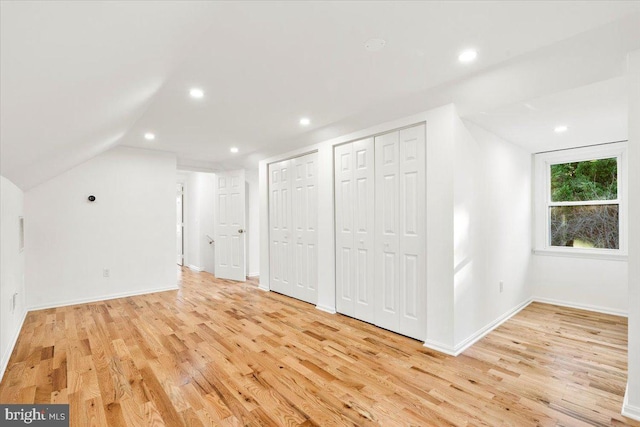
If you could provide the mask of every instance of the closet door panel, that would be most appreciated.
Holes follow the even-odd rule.
[[[375,321],[374,283],[375,273],[374,265],[375,215],[375,163],[374,142],[373,138],[367,138],[353,143],[353,179],[354,185],[353,208],[354,226],[353,245],[355,258],[353,267],[355,280],[354,284],[355,292],[354,317],[371,323]]]
[[[424,339],[426,330],[425,235],[425,126],[421,125],[334,147],[336,244],[336,307],[339,312],[417,339]]]
[[[399,283],[399,329],[400,333],[419,339],[424,339],[426,335],[426,298],[425,281],[426,277],[425,264],[425,168],[426,164],[425,155],[425,125],[420,125],[399,131],[399,180],[400,190],[399,219],[400,260]]]
[[[353,157],[353,144],[349,143],[334,148],[334,186],[336,257],[336,310],[340,313],[355,317],[354,293],[354,284],[355,272],[353,258],[354,229],[353,225],[354,207],[353,182],[354,178],[353,169],[354,162]]]
[[[398,265],[399,257],[399,229],[398,212],[400,195],[399,190],[399,131],[385,134],[375,138],[375,178],[376,192],[375,196],[376,230],[375,252],[376,256],[375,267],[376,274],[375,299],[376,303],[375,314],[376,324],[387,329],[399,332],[399,291],[400,269]]]
[[[270,288],[275,291],[286,294],[291,294],[291,268],[292,264],[291,259],[293,255],[290,243],[291,231],[290,169],[290,161],[287,160],[269,165],[269,184],[270,198],[269,202],[270,226]]]
[[[317,175],[317,153],[307,155],[292,159],[294,173],[292,186],[294,197],[292,201],[293,209],[293,233],[295,237],[295,282],[292,296],[310,303],[317,303]]]

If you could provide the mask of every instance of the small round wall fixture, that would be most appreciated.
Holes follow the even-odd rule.
[[[386,43],[387,42],[383,39],[377,38],[372,38],[368,40],[367,40],[364,45],[365,49],[366,50],[370,52],[376,52],[380,51],[385,47]]]
[[[93,195],[89,195],[88,197],[88,201],[90,202],[94,202],[96,199],[97,198]]]

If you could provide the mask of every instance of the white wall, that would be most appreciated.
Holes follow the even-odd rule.
[[[259,187],[258,170],[245,170],[246,190],[246,211],[247,215],[246,224],[246,242],[247,264],[247,276],[258,276],[260,271],[260,221],[259,198]]]
[[[527,278],[531,256],[531,155],[525,150],[470,122],[463,122],[455,116],[455,145],[454,241],[455,352],[458,352],[529,301],[532,293]],[[504,283],[500,293],[500,282]]]
[[[628,344],[628,387],[623,410],[623,414],[640,420],[640,221],[640,170],[640,124],[640,63],[640,51],[635,51],[629,55],[629,115],[628,165],[630,165],[628,177],[629,182],[628,213],[630,219],[629,223],[628,292],[629,309],[628,330],[629,339]]]
[[[26,313],[24,271],[25,273],[25,260],[24,251],[19,250],[19,218],[24,216],[23,207],[23,192],[8,179],[0,176],[0,378],[2,378],[21,327]],[[13,305],[13,296],[17,292],[15,309]]]
[[[176,240],[175,235],[176,213],[175,203],[176,159],[173,154],[118,146],[30,190],[25,194],[26,240],[26,270],[27,304],[30,308],[59,305],[176,288]],[[87,200],[88,195],[95,195],[97,199],[93,204]],[[103,269],[110,269],[110,277],[103,277]]]
[[[214,173],[196,172],[190,172],[186,178],[185,201],[186,205],[185,230],[186,235],[185,244],[185,265],[197,270],[215,273],[215,244],[210,244],[207,235],[214,238],[214,195],[215,177]]]
[[[623,260],[588,259],[571,257],[537,255],[533,255],[532,260],[530,281],[533,289],[533,295],[536,300],[619,315],[628,315],[628,279],[627,262]]]

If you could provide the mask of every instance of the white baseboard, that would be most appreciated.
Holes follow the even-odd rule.
[[[317,306],[316,304],[316,309],[331,314],[336,314],[336,311],[334,307],[318,304]]]
[[[10,358],[17,343],[17,341],[25,321],[27,315],[29,310],[25,309],[20,322],[14,333],[9,345],[5,352],[2,356],[0,363],[0,381],[1,381],[5,373]]]
[[[259,272],[251,272],[247,274],[247,277],[252,277],[250,278],[257,277],[259,276]]]
[[[640,421],[640,407],[636,406],[630,405],[628,401],[628,384],[627,386],[624,398],[621,414],[626,417],[636,420]]]
[[[455,349],[452,347],[448,345],[431,340],[426,339],[428,340],[425,340],[424,347],[452,356],[457,356],[457,354],[455,354]]]
[[[455,348],[455,356],[460,354],[502,324],[529,305],[532,301],[531,298],[524,301],[481,329],[460,343]]]
[[[492,331],[529,305],[532,301],[532,299],[528,299],[515,307],[477,331],[454,347],[427,339],[424,344],[425,347],[453,356],[457,356],[473,345]]]
[[[202,272],[203,270],[203,269],[197,266],[190,264],[188,264],[187,267],[188,268],[194,271],[198,272]]]
[[[260,284],[258,285],[258,289],[263,290],[261,291],[269,292],[270,290],[266,285]]]
[[[32,306],[28,308],[28,311],[32,311],[45,309],[56,308],[72,305],[91,303],[98,302],[127,297],[147,294],[170,291],[174,291],[180,288],[176,285],[167,287],[150,289],[107,295],[71,300],[62,301],[51,304],[47,304]]]
[[[533,297],[533,301],[543,303],[565,307],[579,309],[601,313],[625,317],[628,317],[628,312],[624,310],[615,309],[592,305],[569,302],[542,297]]]

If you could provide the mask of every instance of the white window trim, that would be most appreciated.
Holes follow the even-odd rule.
[[[627,182],[627,142],[608,144],[551,152],[534,154],[534,169],[535,173],[534,184],[534,254],[541,255],[621,260],[626,260],[628,247],[627,234],[628,225],[627,204],[628,195]],[[619,249],[593,249],[550,246],[549,234],[550,228],[548,210],[549,206],[566,205],[588,205],[591,204],[619,204]],[[572,202],[552,203],[550,193],[550,167],[554,164],[584,161],[616,157],[618,161],[618,199],[610,201],[588,202]]]

